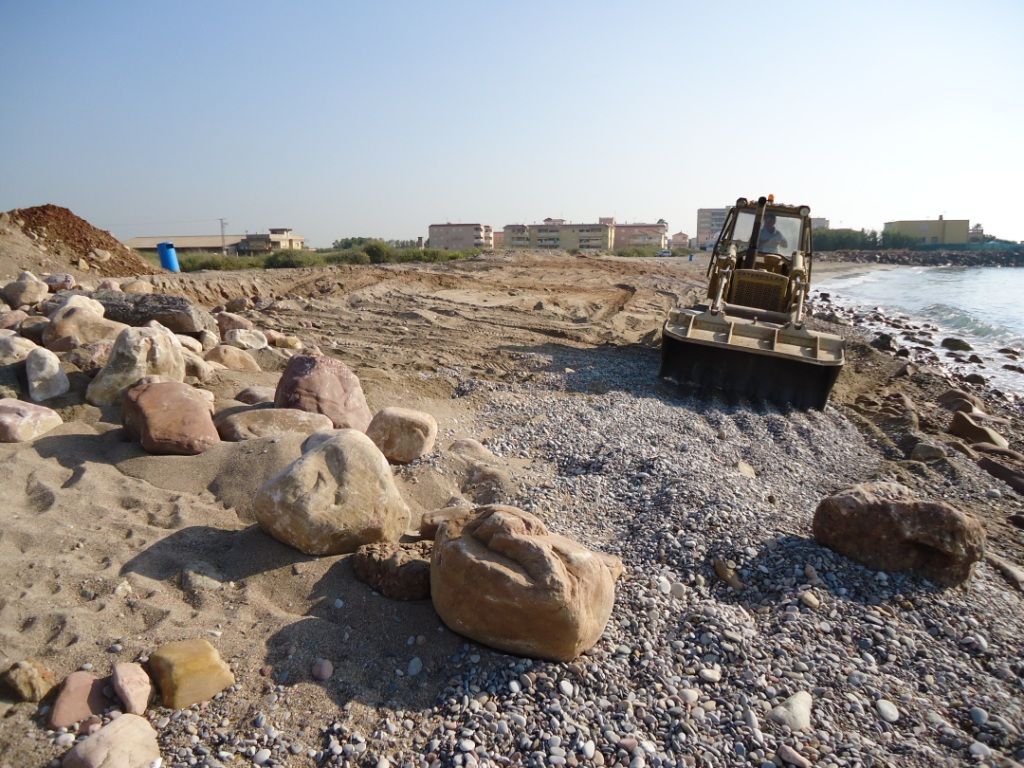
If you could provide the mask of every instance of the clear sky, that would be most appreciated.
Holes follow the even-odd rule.
[[[886,219],[967,218],[996,235],[1024,241],[1024,1],[843,2],[333,2],[66,2],[0,0],[0,210],[54,202],[121,236],[218,233],[221,215],[234,233],[289,225],[318,246],[350,234],[413,239],[434,222],[530,223],[551,215],[581,221],[611,215],[622,221],[668,219],[672,230],[695,234],[696,209],[772,192],[782,202],[805,203],[835,226],[879,228]]]

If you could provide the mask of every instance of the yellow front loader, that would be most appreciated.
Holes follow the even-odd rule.
[[[663,328],[661,376],[700,393],[716,391],[728,394],[766,400],[800,409],[823,408],[845,360],[843,338],[805,329],[805,304],[809,290],[813,260],[809,207],[776,205],[771,197],[752,201],[741,197],[729,211],[710,258],[707,303],[673,310]]]

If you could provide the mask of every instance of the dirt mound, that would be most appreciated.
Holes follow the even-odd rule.
[[[96,228],[64,207],[48,204],[40,206],[13,210],[0,215],[0,256],[4,257],[1,266],[5,272],[26,269],[34,271],[70,271],[108,277],[133,276],[156,271],[149,263],[106,231]],[[12,262],[13,269],[8,269],[8,262]]]

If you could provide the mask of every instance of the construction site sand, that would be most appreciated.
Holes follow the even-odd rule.
[[[306,558],[254,528],[250,500],[261,481],[299,455],[300,438],[289,437],[218,446],[198,457],[150,456],[122,438],[118,410],[79,406],[61,411],[68,423],[31,444],[0,445],[0,496],[0,669],[24,657],[40,658],[61,677],[89,662],[103,675],[114,660],[131,660],[163,642],[193,637],[209,637],[234,667],[244,688],[236,703],[241,713],[262,695],[267,681],[259,672],[269,654],[296,643],[305,655],[331,657],[351,690],[351,706],[369,722],[384,693],[372,669],[383,659],[403,655],[408,637],[429,637],[420,654],[428,669],[436,669],[464,641],[441,628],[429,602],[401,604],[383,598],[354,579],[344,557]],[[395,470],[399,485],[418,525],[418,515],[462,496],[456,459],[442,450],[460,436],[488,440],[468,399],[452,398],[453,384],[475,377],[516,380],[528,375],[516,361],[524,352],[553,344],[627,343],[652,337],[668,308],[698,282],[699,265],[682,262],[633,263],[621,260],[541,255],[512,258],[492,257],[435,266],[415,265],[152,277],[157,289],[183,293],[211,305],[241,295],[279,298],[278,306],[267,312],[264,325],[299,336],[346,362],[358,372],[372,410],[396,404],[430,411],[442,425],[435,461]],[[0,754],[18,765],[42,765],[56,753],[32,718],[35,707],[0,703]],[[230,398],[246,386],[275,384],[279,374],[220,372],[208,386],[220,398]],[[188,569],[213,573],[217,588],[193,594],[182,588],[181,573]],[[424,674],[415,703],[428,707],[444,679]],[[336,706],[321,688],[310,686],[306,699],[310,708],[326,713]],[[527,470],[526,462],[512,459],[501,468],[516,476]],[[107,653],[116,641],[124,650]]]
[[[333,687],[298,680],[289,696],[298,736],[316,744],[316,730],[345,704],[351,724],[371,729],[389,693],[380,675],[392,678],[414,642],[426,670],[406,692],[406,708],[430,707],[445,684],[446,662],[465,641],[442,627],[429,602],[401,603],[387,600],[354,579],[346,557],[308,558],[273,540],[252,525],[251,498],[261,481],[299,455],[300,438],[293,436],[218,446],[198,457],[150,456],[122,438],[118,411],[79,406],[62,412],[69,423],[33,443],[1,446],[0,507],[0,668],[27,656],[40,659],[61,677],[89,662],[104,676],[113,662],[146,655],[163,642],[198,637],[211,639],[234,668],[242,689],[227,702],[232,722],[248,722],[274,684],[265,674],[270,658],[333,659],[338,683]],[[631,260],[550,254],[494,255],[442,265],[351,266],[328,269],[152,276],[158,290],[187,295],[210,306],[243,296],[276,300],[260,321],[266,327],[297,335],[350,365],[359,375],[372,410],[396,404],[433,412],[441,426],[437,454],[429,461],[394,470],[401,492],[413,511],[413,529],[421,513],[467,496],[461,484],[457,459],[445,450],[455,438],[472,437],[484,441],[501,436],[480,421],[473,398],[454,397],[457,388],[478,379],[526,386],[539,371],[522,360],[554,348],[652,344],[668,309],[700,291],[706,259]],[[35,721],[35,706],[0,704],[0,752],[11,765],[43,765],[59,753]],[[222,400],[251,385],[273,386],[279,374],[220,371],[208,386]],[[512,457],[502,462],[514,485],[545,469]],[[183,570],[212,574],[197,592],[182,583]]]

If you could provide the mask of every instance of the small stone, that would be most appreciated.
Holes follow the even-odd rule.
[[[75,671],[66,678],[50,713],[49,720],[50,727],[56,729],[69,727],[92,715],[102,715],[107,705],[108,701],[103,692],[105,682],[86,671]]]
[[[112,676],[112,686],[129,714],[141,715],[146,711],[152,690],[152,684],[144,669],[137,663],[119,663],[114,665]]]
[[[787,744],[782,744],[778,750],[778,756],[785,762],[800,768],[809,768],[812,764],[810,761],[799,753],[792,747]]]
[[[721,677],[721,670],[718,666],[714,667],[704,668],[700,670],[698,674],[701,679],[707,682],[715,683],[720,681]]]
[[[980,707],[975,706],[970,708],[969,715],[974,725],[980,728],[986,724],[989,718],[988,712],[984,709]]]
[[[814,592],[810,590],[808,590],[800,594],[800,601],[809,608],[816,611],[820,605],[820,600]]]
[[[685,704],[692,706],[698,702],[700,697],[700,691],[692,688],[687,688],[680,691],[680,696]]]
[[[36,660],[30,659],[15,663],[5,672],[0,681],[14,693],[19,700],[36,702],[44,699],[56,685],[56,679],[53,672]]]
[[[736,468],[742,476],[753,479],[757,476],[755,469],[750,464],[740,459],[736,464]]]
[[[558,685],[560,692],[565,696],[570,698],[573,694],[573,685],[568,681],[563,679],[559,681]]]
[[[270,760],[271,752],[269,748],[262,748],[253,755],[253,763],[256,765],[261,766],[265,764]]]
[[[209,699],[235,682],[234,676],[215,648],[205,638],[164,644],[150,656],[149,664],[161,693],[164,706],[173,709],[181,709]]]
[[[417,675],[423,670],[423,661],[418,657],[413,657],[409,662],[407,670],[408,675],[413,676]]]
[[[76,745],[63,760],[62,768],[149,768],[160,764],[160,752],[157,740],[157,733],[145,718],[132,714],[123,714]]]
[[[332,662],[326,659],[317,659],[313,664],[311,672],[312,676],[315,680],[323,682],[329,680],[333,674],[333,666]]]
[[[894,723],[898,721],[900,713],[895,704],[885,699],[878,699],[875,704],[876,709],[880,717],[885,721],[889,723]]]
[[[968,750],[972,757],[979,759],[985,759],[991,756],[992,752],[991,748],[981,742],[975,741],[970,746]]]
[[[809,729],[811,725],[811,709],[813,701],[811,694],[805,691],[799,691],[791,696],[783,703],[773,708],[769,714],[769,719],[775,723],[789,727],[793,732]]]

